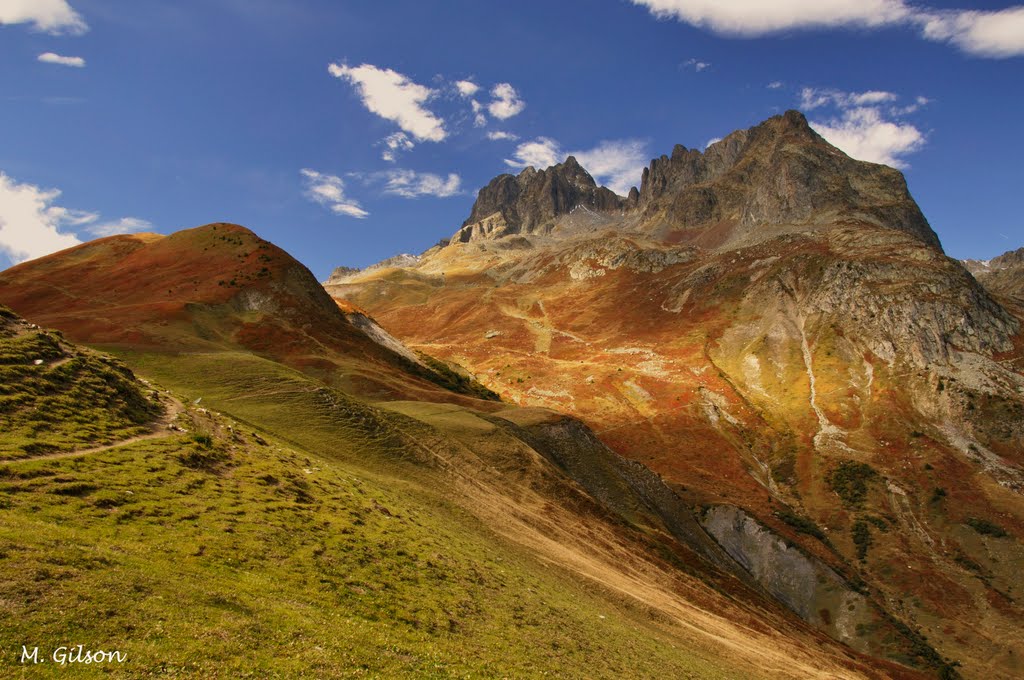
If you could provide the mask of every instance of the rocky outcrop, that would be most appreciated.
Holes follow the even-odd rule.
[[[993,259],[984,261],[974,260],[964,260],[963,264],[988,291],[1010,298],[1019,304],[1024,305],[1024,248],[1020,248],[1013,251],[1009,251]]]
[[[908,191],[903,174],[890,167],[854,160],[821,138],[798,111],[790,111],[747,130],[739,131],[712,145],[703,153],[677,145],[671,155],[655,159],[643,174],[638,204],[646,223],[676,229],[691,229],[728,223],[735,240],[767,225],[839,224],[849,222],[873,224],[909,233],[941,251],[940,242]]]
[[[867,641],[857,632],[870,625],[876,614],[869,599],[856,590],[830,567],[789,544],[739,508],[724,505],[710,507],[702,518],[703,527],[714,537],[730,556],[752,575],[759,584],[807,622],[861,651],[867,651]]]
[[[450,241],[457,242],[496,238],[512,234],[544,233],[550,229],[555,218],[581,206],[600,212],[620,212],[630,199],[624,199],[605,187],[599,187],[589,173],[581,167],[572,155],[562,163],[540,171],[529,166],[518,175],[504,174],[497,177],[480,190],[470,216]]]

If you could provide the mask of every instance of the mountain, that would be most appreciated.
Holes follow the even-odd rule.
[[[767,547],[778,536],[862,588],[893,622],[922,632],[943,657],[959,660],[967,676],[1019,677],[1024,644],[1013,632],[1024,623],[1014,565],[1024,557],[1024,346],[1020,310],[979,284],[961,264],[947,257],[897,170],[851,159],[818,136],[795,111],[726,137],[702,153],[681,147],[651,162],[633,196],[606,204],[573,160],[546,170],[499,177],[482,190],[470,217],[449,244],[429,249],[414,263],[332,277],[327,292],[358,304],[407,345],[464,366],[508,403],[559,410],[583,420],[610,449],[655,471],[686,504],[698,508],[702,526],[763,587],[823,631],[835,613],[808,602],[787,601],[778,579],[790,572]],[[556,190],[523,191],[537,176]],[[832,629],[828,633],[856,647],[857,640]]]
[[[1024,247],[1013,251],[1009,251],[997,257],[986,261],[970,260],[963,261],[964,265],[986,289],[997,295],[1007,298],[1014,304],[1024,307]]]
[[[451,240],[458,242],[501,237],[513,234],[527,234],[542,233],[551,228],[554,218],[579,208],[603,212],[617,212],[636,200],[636,195],[625,201],[605,187],[598,187],[591,175],[584,170],[572,155],[563,162],[542,171],[529,166],[517,176],[506,174],[498,176],[480,191],[470,216]]]
[[[754,517],[735,509],[707,518],[654,471],[618,456],[579,419],[542,408],[522,408],[496,400],[459,367],[405,346],[357,303],[329,297],[300,263],[241,226],[218,223],[165,236],[139,235],[102,239],[0,272],[0,297],[16,311],[0,310],[3,382],[0,436],[0,555],[5,581],[0,636],[42,644],[113,640],[128,657],[125,674],[173,673],[194,678],[257,672],[272,675],[531,675],[758,677],[922,677],[949,667],[927,642],[888,613],[883,602],[856,581],[852,570],[781,541]],[[741,561],[754,553],[785,567],[785,573],[755,574]],[[3,662],[19,663],[9,649]]]

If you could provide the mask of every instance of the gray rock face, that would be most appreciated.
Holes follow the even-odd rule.
[[[812,131],[802,113],[790,111],[747,130],[739,131],[710,146],[704,153],[676,146],[671,156],[656,158],[644,172],[639,195],[639,207],[646,221],[686,230],[728,222],[734,232],[750,232],[764,225],[839,224],[846,222],[869,223],[910,233],[936,249],[942,250],[938,239],[908,191],[903,174],[891,167],[853,160]]]
[[[601,212],[620,211],[628,201],[605,187],[598,187],[591,175],[581,167],[574,157],[570,156],[562,163],[540,171],[528,166],[518,175],[502,174],[480,190],[470,216],[451,240],[457,242],[493,238],[514,234],[546,233],[557,216],[564,215],[580,205]]]
[[[855,648],[865,650],[865,643],[857,634],[857,624],[867,624],[873,617],[872,605],[865,596],[855,591],[833,569],[793,547],[737,507],[724,505],[711,507],[704,515],[702,523],[710,535],[771,594],[806,621]]]

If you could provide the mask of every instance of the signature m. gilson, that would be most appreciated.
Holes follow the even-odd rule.
[[[127,659],[127,655],[121,651],[87,650],[84,645],[58,647],[52,652],[51,657],[53,662],[61,665],[76,664],[124,663]],[[39,647],[30,648],[22,646],[20,662],[24,664],[32,663],[33,664],[43,663],[48,659],[39,657]]]

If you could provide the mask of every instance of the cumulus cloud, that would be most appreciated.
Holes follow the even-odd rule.
[[[491,116],[500,120],[505,120],[519,114],[525,108],[526,104],[512,85],[508,83],[499,83],[492,88],[491,93],[493,99],[488,105],[487,109]]]
[[[496,141],[505,140],[509,140],[513,141],[518,139],[518,136],[512,133],[504,131],[489,131],[486,136],[489,140]]]
[[[339,177],[333,175],[325,174],[309,169],[302,169],[301,171],[306,187],[305,195],[311,200],[329,209],[336,214],[362,219],[370,214],[357,203],[345,195],[345,188],[343,180]]]
[[[414,198],[422,196],[447,197],[459,194],[461,186],[461,178],[456,173],[451,173],[445,178],[433,173],[420,173],[405,168],[384,173],[385,180],[384,193],[396,195],[406,198]]]
[[[0,25],[30,23],[33,29],[54,35],[63,34],[75,35],[85,33],[88,29],[86,22],[65,0],[3,0],[0,4]]]
[[[329,64],[328,70],[330,74],[353,85],[366,108],[373,113],[398,125],[400,129],[419,141],[441,142],[448,136],[442,119],[424,107],[425,103],[436,95],[436,91],[414,82],[408,77],[393,70],[365,64],[355,67],[342,63]]]
[[[480,90],[480,86],[470,80],[462,80],[456,81],[455,85],[460,95],[467,98],[475,95]]]
[[[100,217],[98,213],[61,206],[55,203],[62,193],[57,189],[46,189],[27,183],[21,183],[0,171],[0,261],[6,259],[14,263],[36,258],[80,244],[82,241],[74,231],[81,229],[95,236],[103,236],[152,228],[153,224],[137,218],[124,218],[115,222],[96,224]]]
[[[909,5],[902,0],[821,0],[811,3],[794,0],[776,0],[770,3],[759,0],[631,0],[634,4],[645,7],[656,17],[675,20],[728,36],[753,37],[793,30],[853,27],[858,28],[878,28],[886,26],[903,25],[916,27],[925,39],[952,43],[963,51],[982,57],[1003,58],[1024,55],[1024,5],[993,11],[969,10],[939,10]]]
[[[567,152],[563,151],[557,141],[546,137],[540,137],[521,144],[515,150],[512,159],[506,159],[504,163],[513,168],[523,168],[530,166],[537,168],[547,168],[560,162],[570,155],[574,156],[585,169],[600,183],[621,195],[627,194],[630,188],[638,184],[648,157],[645,143],[638,140],[621,140],[603,141],[591,149]]]
[[[843,112],[841,118],[823,122],[811,122],[812,127],[827,140],[853,158],[887,165],[898,168],[904,168],[908,164],[900,157],[919,149],[925,142],[924,136],[913,124],[883,119],[879,109],[871,108],[856,108]]]
[[[60,65],[80,68],[85,67],[86,63],[83,57],[75,56],[65,56],[50,52],[46,52],[38,55],[37,60],[41,62]]]
[[[924,97],[917,97],[912,104],[901,106],[897,104],[898,95],[890,92],[875,90],[858,93],[829,89],[802,88],[800,95],[800,106],[807,111],[820,109],[831,114],[821,120],[810,121],[811,126],[829,142],[854,158],[901,168],[907,167],[904,156],[920,149],[925,143],[925,136],[914,124],[904,121],[902,117],[914,112],[930,101]]]
[[[923,12],[917,18],[925,37],[932,40],[951,42],[965,52],[984,57],[1003,58],[1024,55],[1024,7],[1020,6],[996,11],[979,11]]]
[[[522,143],[515,149],[512,159],[506,159],[504,163],[513,168],[524,168],[529,166],[542,169],[555,165],[565,158],[558,143],[553,139],[545,137],[539,137],[533,140]]]
[[[603,141],[593,149],[571,153],[598,181],[620,195],[627,195],[631,187],[638,185],[643,169],[647,163],[648,157],[645,144],[638,140],[620,140],[616,141]]]

